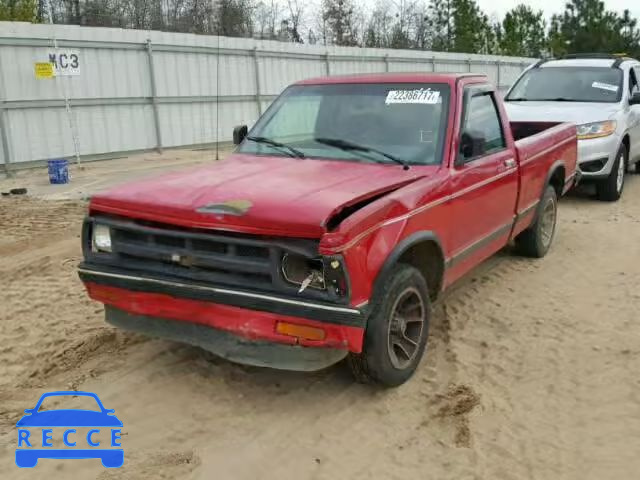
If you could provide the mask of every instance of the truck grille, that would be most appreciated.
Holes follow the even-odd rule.
[[[297,293],[297,287],[284,281],[280,271],[281,258],[287,251],[306,252],[311,256],[317,255],[318,245],[317,240],[297,239],[280,239],[221,232],[212,233],[205,230],[187,229],[166,225],[100,218],[99,223],[109,225],[111,232],[112,254],[93,254],[85,249],[85,254],[91,262],[105,263],[124,268],[209,283],[285,293]],[[90,245],[90,225],[97,219],[88,218],[84,245]],[[325,299],[324,292],[311,293]]]

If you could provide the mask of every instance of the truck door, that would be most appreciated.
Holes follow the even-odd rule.
[[[452,270],[450,277],[456,278],[506,244],[512,228],[518,192],[518,167],[514,148],[507,141],[494,91],[485,85],[469,85],[464,88],[461,124],[457,155],[452,166],[452,209],[456,227],[452,235],[452,248],[449,266]]]

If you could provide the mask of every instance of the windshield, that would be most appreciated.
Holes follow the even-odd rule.
[[[301,85],[289,87],[274,103],[259,120],[239,148],[238,152],[279,156],[291,155],[296,152],[305,156],[351,161],[387,163],[428,164],[440,164],[449,102],[449,87],[445,84],[332,84],[328,85]],[[286,148],[275,146],[274,142],[286,144]],[[268,139],[272,144],[265,143],[264,139]]]
[[[621,70],[607,67],[544,67],[529,70],[517,83],[507,97],[505,101],[544,101],[548,100],[557,101],[613,103],[620,101],[621,97],[623,75]]]

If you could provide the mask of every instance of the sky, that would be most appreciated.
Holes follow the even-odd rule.
[[[553,14],[560,13],[564,11],[565,0],[476,0],[482,9],[490,16],[496,14],[499,18],[503,18],[505,13],[520,3],[524,3],[537,10],[543,10],[546,18],[550,19]],[[620,13],[626,8],[630,10],[631,14],[636,18],[640,19],[640,1],[636,0],[604,0],[605,8]]]

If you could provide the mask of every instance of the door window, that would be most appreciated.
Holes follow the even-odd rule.
[[[506,144],[498,111],[493,94],[490,92],[482,93],[473,95],[469,100],[467,104],[460,145],[460,156],[466,161],[504,149]]]

